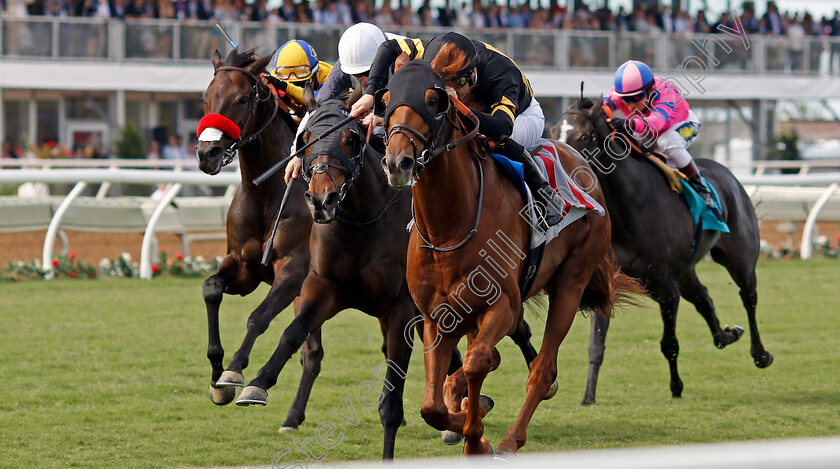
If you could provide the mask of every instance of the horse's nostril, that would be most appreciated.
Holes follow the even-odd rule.
[[[330,208],[338,204],[339,200],[339,192],[330,192],[325,196],[323,204],[324,208]]]
[[[415,163],[413,159],[414,158],[409,158],[407,157],[402,159],[399,165],[401,172],[405,173],[410,172],[413,170]]]

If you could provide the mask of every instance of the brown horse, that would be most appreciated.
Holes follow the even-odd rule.
[[[299,313],[283,333],[275,353],[244,390],[237,401],[239,405],[266,404],[267,390],[274,385],[280,372],[293,353],[326,321],[345,309],[355,308],[377,318],[386,337],[386,358],[376,373],[383,382],[382,396],[370,389],[359,402],[363,406],[378,407],[384,434],[383,458],[393,458],[396,433],[403,419],[403,392],[412,346],[405,333],[411,334],[413,321],[417,313],[405,281],[407,233],[405,227],[410,218],[411,197],[390,187],[376,164],[382,156],[365,144],[365,135],[359,123],[347,120],[337,131],[327,134],[324,130],[340,123],[348,113],[340,100],[328,100],[311,112],[307,126],[301,136],[298,148],[318,137],[325,137],[305,150],[303,178],[309,182],[305,198],[315,223],[312,228],[310,241],[311,265],[302,286]],[[307,104],[314,109],[314,99]]]
[[[312,222],[303,200],[304,187],[293,187],[290,201],[285,208],[275,236],[270,236],[286,186],[281,171],[258,187],[251,182],[275,163],[287,157],[297,124],[288,113],[281,110],[268,89],[257,77],[265,68],[271,57],[256,58],[252,50],[243,53],[233,50],[223,62],[217,50],[213,58],[215,76],[203,95],[205,103],[205,118],[213,114],[217,122],[228,120],[237,127],[232,132],[229,128],[219,139],[198,141],[196,152],[200,168],[208,174],[217,174],[238,148],[242,181],[233,198],[227,220],[227,254],[217,272],[204,282],[203,293],[207,309],[209,333],[208,357],[212,366],[210,395],[213,402],[220,405],[228,404],[235,396],[235,386],[244,386],[243,369],[247,367],[249,354],[256,338],[266,330],[270,322],[298,296],[309,265],[309,236]],[[268,295],[248,319],[248,329],[242,344],[223,373],[224,352],[219,335],[219,309],[224,293],[244,296],[254,291],[262,281],[271,285]],[[282,428],[295,428],[303,421],[305,407],[323,355],[319,330],[311,335],[302,349],[301,360],[304,369],[298,393]],[[269,266],[261,265],[262,254],[267,244],[271,245]],[[238,137],[229,133],[239,131]]]
[[[472,139],[478,119],[465,108],[456,112],[440,78],[426,61],[413,61],[396,71],[384,95],[378,95],[378,108],[386,107],[387,148],[382,163],[392,187],[412,188],[415,222],[409,243],[407,271],[408,287],[425,320],[424,333],[426,386],[420,415],[434,428],[462,433],[466,438],[466,454],[488,453],[492,448],[483,436],[485,408],[481,405],[480,390],[485,377],[501,363],[495,345],[518,325],[522,301],[544,289],[548,294],[549,306],[543,342],[529,373],[526,398],[520,414],[496,449],[513,453],[526,443],[526,428],[537,407],[556,378],[558,348],[567,333],[579,307],[610,315],[621,289],[637,291],[637,284],[614,268],[610,258],[610,218],[590,213],[568,226],[546,246],[542,264],[529,291],[521,297],[518,286],[529,241],[529,224],[518,215],[525,202],[513,184]],[[603,206],[604,200],[593,173],[580,155],[569,146],[555,142],[565,171],[588,178],[590,195]],[[464,334],[468,336],[468,346],[462,370],[446,379],[450,354]]]

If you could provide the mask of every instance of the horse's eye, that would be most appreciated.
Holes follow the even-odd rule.
[[[436,107],[438,103],[438,99],[435,97],[433,97],[429,99],[428,104],[429,106]]]
[[[247,97],[240,98],[238,102],[238,104],[243,105],[248,103],[250,99],[250,98],[246,96]]]
[[[582,135],[580,138],[580,140],[585,142],[586,141],[588,140],[588,135]]]

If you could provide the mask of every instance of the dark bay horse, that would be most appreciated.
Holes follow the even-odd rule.
[[[721,328],[712,299],[696,275],[695,266],[707,253],[711,253],[712,259],[726,268],[739,289],[742,302],[747,312],[752,343],[750,353],[757,367],[764,368],[772,363],[773,355],[765,350],[760,339],[756,318],[757,297],[755,267],[759,251],[759,229],[751,201],[738,181],[725,167],[711,160],[697,158],[696,162],[704,177],[716,188],[720,197],[723,218],[732,232],[703,231],[695,243],[695,227],[682,196],[670,190],[659,170],[638,153],[628,156],[625,150],[631,148],[611,138],[612,131],[607,124],[605,110],[588,99],[581,99],[571,106],[552,130],[552,138],[562,135],[562,139],[587,156],[604,193],[613,224],[612,245],[617,261],[624,272],[639,279],[652,298],[659,304],[664,325],[661,349],[670,366],[670,387],[673,397],[680,397],[684,386],[677,372],[678,341],[675,332],[677,312],[680,296],[691,302],[708,324],[716,347],[723,348],[739,339],[744,330],[739,327]],[[598,372],[602,362],[609,318],[592,315],[589,374],[583,405],[594,403]]]
[[[290,202],[286,206],[276,234],[272,240],[271,233],[286,186],[281,171],[258,187],[251,182],[275,163],[287,157],[297,124],[288,113],[277,109],[276,101],[258,77],[271,57],[256,58],[252,50],[243,53],[233,50],[223,62],[217,50],[213,56],[214,78],[203,94],[206,118],[211,115],[219,122],[230,121],[239,132],[237,137],[229,135],[230,129],[216,139],[199,141],[196,150],[200,168],[207,174],[216,174],[234,155],[230,148],[238,148],[240,171],[243,179],[233,198],[227,219],[227,254],[217,272],[204,282],[203,293],[207,309],[209,333],[208,357],[212,366],[210,394],[213,402],[220,405],[230,403],[235,396],[235,387],[244,385],[243,369],[247,367],[249,354],[256,338],[266,330],[270,322],[298,296],[309,265],[309,235],[312,222],[303,200],[304,187],[293,187]],[[224,293],[245,296],[254,291],[262,281],[271,285],[268,295],[248,319],[247,332],[242,344],[223,373],[224,352],[219,335],[219,309]],[[311,335],[302,349],[301,360],[304,368],[299,391],[282,428],[295,428],[304,420],[304,410],[323,355],[319,331]],[[261,265],[261,258],[266,244],[272,244],[269,266]]]
[[[518,215],[524,204],[521,194],[493,161],[488,160],[473,139],[478,120],[463,104],[458,112],[444,89],[443,81],[426,61],[415,60],[397,70],[383,95],[377,95],[377,108],[385,108],[385,123],[388,135],[386,153],[382,163],[391,186],[412,189],[415,217],[408,250],[407,285],[424,318],[425,393],[420,415],[434,428],[464,434],[466,454],[485,454],[492,448],[483,436],[485,408],[480,403],[480,390],[485,377],[501,363],[496,344],[518,326],[522,301],[544,289],[548,292],[549,306],[543,343],[530,367],[526,399],[517,419],[496,450],[514,452],[526,443],[526,428],[537,407],[556,378],[558,349],[581,306],[603,314],[610,314],[621,289],[636,289],[636,283],[616,270],[609,257],[610,219],[590,213],[568,226],[548,246],[532,288],[521,298],[518,285],[529,240],[529,224]],[[593,173],[572,147],[557,143],[565,170],[587,173],[593,183],[588,193],[598,202],[605,203]],[[446,380],[451,352],[465,334],[469,340],[462,370]]]
[[[403,419],[403,389],[413,345],[405,338],[407,329],[410,334],[416,310],[405,282],[407,233],[405,227],[410,218],[411,198],[390,188],[377,164],[381,156],[365,143],[365,134],[360,124],[349,120],[338,130],[306,149],[302,177],[309,182],[305,198],[314,221],[310,241],[311,263],[301,291],[299,313],[283,333],[276,351],[236,400],[239,405],[266,404],[267,390],[274,385],[280,372],[293,353],[326,321],[345,309],[355,308],[377,318],[386,337],[386,360],[372,370],[383,382],[382,394],[371,391],[366,402],[359,402],[365,407],[378,405],[384,432],[383,458],[393,458],[396,433]],[[298,149],[346,117],[346,109],[341,101],[329,100],[313,110]]]

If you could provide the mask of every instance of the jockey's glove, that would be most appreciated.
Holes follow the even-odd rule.
[[[264,74],[261,76],[279,92],[285,93],[287,88],[287,84],[285,81],[277,79],[277,78],[268,74]]]
[[[632,129],[627,126],[627,120],[623,118],[617,117],[613,117],[610,121],[610,126],[615,130],[622,130],[629,133]]]

